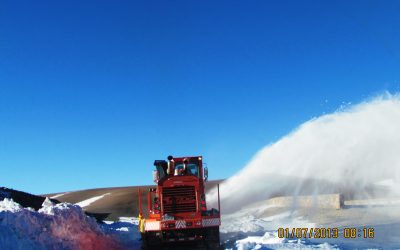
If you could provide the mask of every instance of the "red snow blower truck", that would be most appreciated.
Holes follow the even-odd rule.
[[[206,196],[204,187],[208,177],[208,171],[207,167],[203,168],[202,156],[186,157],[175,158],[169,155],[168,160],[156,160],[153,165],[157,168],[153,172],[153,179],[157,185],[156,188],[150,188],[147,196],[147,212],[143,214],[140,188],[138,192],[140,213],[139,227],[142,237],[143,249],[160,249],[164,246],[173,245],[184,245],[197,246],[204,249],[220,249],[219,227],[221,223],[220,214],[219,185],[218,187],[218,208],[207,209]]]

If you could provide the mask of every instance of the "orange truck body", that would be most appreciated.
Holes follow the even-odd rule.
[[[208,170],[203,167],[203,160],[202,156],[183,157],[174,158],[170,156],[167,161],[157,160],[154,163],[156,169],[152,175],[158,187],[149,189],[147,197],[147,218],[144,218],[141,232],[144,248],[149,250],[152,246],[156,249],[165,244],[174,243],[185,243],[192,242],[203,243],[209,249],[219,249],[219,226],[221,226],[219,192],[219,185],[218,188],[218,209],[207,209],[205,189],[205,182],[208,176]],[[141,209],[141,194],[139,190],[139,205]],[[142,208],[139,214],[143,215]]]

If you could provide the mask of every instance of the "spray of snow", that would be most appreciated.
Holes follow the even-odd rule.
[[[77,203],[75,204],[81,207],[85,207],[88,206],[98,200],[103,198],[108,195],[110,195],[110,193],[105,193],[107,194],[104,194],[100,196],[96,196],[85,200]]]
[[[261,149],[247,165],[238,173],[222,184],[221,189],[221,201],[225,212],[232,212],[228,208],[237,208],[249,203],[281,195],[289,195],[331,193],[339,192],[353,198],[368,198],[375,195],[376,187],[382,187],[381,183],[388,183],[392,185],[386,185],[383,193],[394,195],[400,194],[399,186],[400,178],[400,132],[400,96],[387,94],[372,100],[313,119],[303,124],[293,132],[276,142]],[[209,196],[209,200],[215,201],[216,193],[214,189]]]

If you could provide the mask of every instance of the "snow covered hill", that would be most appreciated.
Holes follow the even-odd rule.
[[[107,220],[117,220],[121,217],[133,217],[138,216],[139,209],[138,208],[138,189],[141,189],[143,197],[145,198],[149,189],[155,186],[129,186],[127,187],[122,187],[102,188],[82,190],[47,194],[41,195],[44,197],[50,197],[58,200],[62,202],[66,202],[74,204],[80,204],[86,212],[95,213],[109,213]],[[222,182],[222,180],[211,180],[206,183],[206,190],[210,190],[218,184]],[[144,201],[143,206],[144,211],[148,206]]]

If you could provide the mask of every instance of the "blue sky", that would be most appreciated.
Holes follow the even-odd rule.
[[[344,103],[356,103],[385,91],[396,92],[400,89],[400,2],[394,1],[1,1],[0,9],[0,185],[35,193],[44,193],[101,187],[151,184],[152,160],[163,159],[168,155],[203,155],[208,164],[211,179],[227,178],[241,169],[260,148],[277,140],[308,119],[337,109]]]

